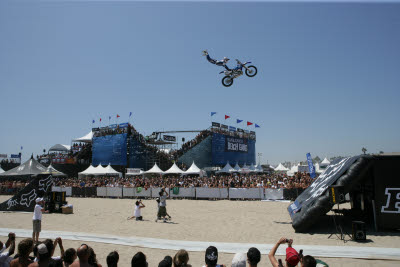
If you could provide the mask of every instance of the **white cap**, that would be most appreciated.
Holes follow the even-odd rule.
[[[247,257],[245,253],[236,253],[232,261],[232,267],[246,267],[246,265]]]
[[[45,244],[41,243],[43,244],[39,244],[37,248],[38,249],[38,253],[40,254],[44,254],[48,253],[48,250]]]
[[[38,203],[44,200],[42,199],[44,198],[37,198],[36,201],[36,203]]]

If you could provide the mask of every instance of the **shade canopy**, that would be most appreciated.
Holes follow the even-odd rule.
[[[153,167],[144,173],[147,174],[162,174],[164,173],[158,166],[156,162]]]
[[[323,161],[322,161],[320,165],[322,165],[320,166],[324,165],[326,166],[330,164],[330,161],[325,157]]]
[[[230,173],[237,172],[229,163],[228,161],[227,164],[220,170],[215,173]]]
[[[174,163],[171,167],[171,168],[164,172],[164,174],[181,174],[185,172],[182,170]]]
[[[194,162],[194,160],[192,164],[190,167],[187,171],[184,172],[184,175],[195,175],[193,174],[201,175],[201,177],[204,173],[201,169],[197,167],[197,166]]]
[[[36,175],[45,174],[46,170],[47,169],[32,157],[29,160],[22,164],[10,170],[4,172],[0,174],[0,176],[4,177],[5,176],[29,176]]]
[[[249,168],[250,172],[255,172],[256,170],[256,166],[252,163],[250,167]]]
[[[66,152],[70,151],[71,147],[72,146],[60,144],[55,144],[57,145],[53,145],[49,150],[49,152],[55,151],[58,152]]]
[[[120,178],[122,175],[122,173],[117,171],[109,164],[108,166],[104,168],[106,172],[106,175],[118,175]]]
[[[285,167],[280,163],[279,164],[274,170],[277,171],[288,171],[289,169]]]
[[[236,163],[236,165],[232,168],[235,169],[236,172],[239,172],[241,168],[240,167],[238,163]]]
[[[46,169],[46,174],[50,174],[54,176],[67,176],[67,175],[61,172],[56,169],[50,164]]]
[[[0,174],[3,173],[4,173],[4,171],[0,166]]]
[[[93,132],[92,131],[90,132],[84,136],[83,136],[79,138],[71,140],[74,142],[82,142],[91,143],[92,141],[93,136]]]
[[[264,170],[261,165],[262,164],[258,164],[255,168],[257,170],[255,171],[261,173],[264,172]]]

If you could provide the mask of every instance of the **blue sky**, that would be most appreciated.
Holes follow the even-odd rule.
[[[0,1],[0,99],[3,111],[0,117],[0,153],[18,153],[22,145],[24,158],[48,148],[57,143],[70,144],[72,138],[81,136],[90,131],[92,119],[108,122],[108,116],[121,115],[119,122],[128,121],[129,111],[134,112],[131,121],[140,132],[147,134],[157,130],[186,130],[207,128],[210,124],[210,112],[215,110],[221,123],[225,114],[234,118],[228,124],[235,126],[235,118],[258,123],[256,150],[263,153],[262,161],[275,164],[285,160],[304,160],[308,151],[314,156],[354,155],[361,153],[361,148],[366,147],[370,153],[400,151],[400,89],[400,3],[313,3],[241,2],[237,3],[187,2],[63,2]],[[253,62],[260,71],[255,78],[239,77],[231,88],[224,88],[221,84],[220,68],[207,62],[201,55],[202,49],[208,49],[211,56],[218,59],[225,56]]]

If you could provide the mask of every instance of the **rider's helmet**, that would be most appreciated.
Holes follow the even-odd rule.
[[[223,60],[224,63],[227,63],[230,59],[226,57],[224,57]]]

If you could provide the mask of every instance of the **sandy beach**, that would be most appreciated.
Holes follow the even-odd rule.
[[[68,203],[74,205],[74,214],[69,215],[59,214],[47,214],[43,215],[42,229],[47,230],[102,234],[130,237],[147,237],[174,240],[244,243],[273,244],[283,236],[294,239],[295,244],[308,245],[346,246],[359,246],[400,248],[400,233],[379,232],[366,234],[370,242],[364,243],[359,243],[351,241],[344,243],[336,238],[328,239],[330,229],[325,225],[315,228],[320,229],[311,234],[295,233],[291,225],[290,217],[286,209],[289,203],[253,201],[224,201],[186,200],[167,200],[168,213],[172,216],[172,223],[155,222],[157,205],[155,200],[144,200],[145,207],[142,212],[145,221],[126,220],[133,214],[134,199],[71,198],[67,198]],[[105,259],[108,253],[116,249],[121,255],[120,259],[121,266],[129,266],[131,257],[138,251],[142,251],[148,256],[149,266],[157,266],[159,261],[166,255],[174,255],[175,251],[98,243],[94,242],[90,244],[94,248],[100,262],[105,266]],[[32,229],[32,213],[0,213],[0,228]],[[399,265],[400,261],[386,261],[332,258],[321,259],[334,266],[394,266]],[[194,266],[202,266],[204,262],[204,252],[190,252],[190,263]],[[228,253],[221,253],[219,262],[230,265],[233,255]],[[79,246],[81,242],[65,240],[65,248]],[[266,255],[269,251],[262,251],[263,256],[261,266],[270,266]],[[0,196],[0,202],[7,200],[9,196]]]

